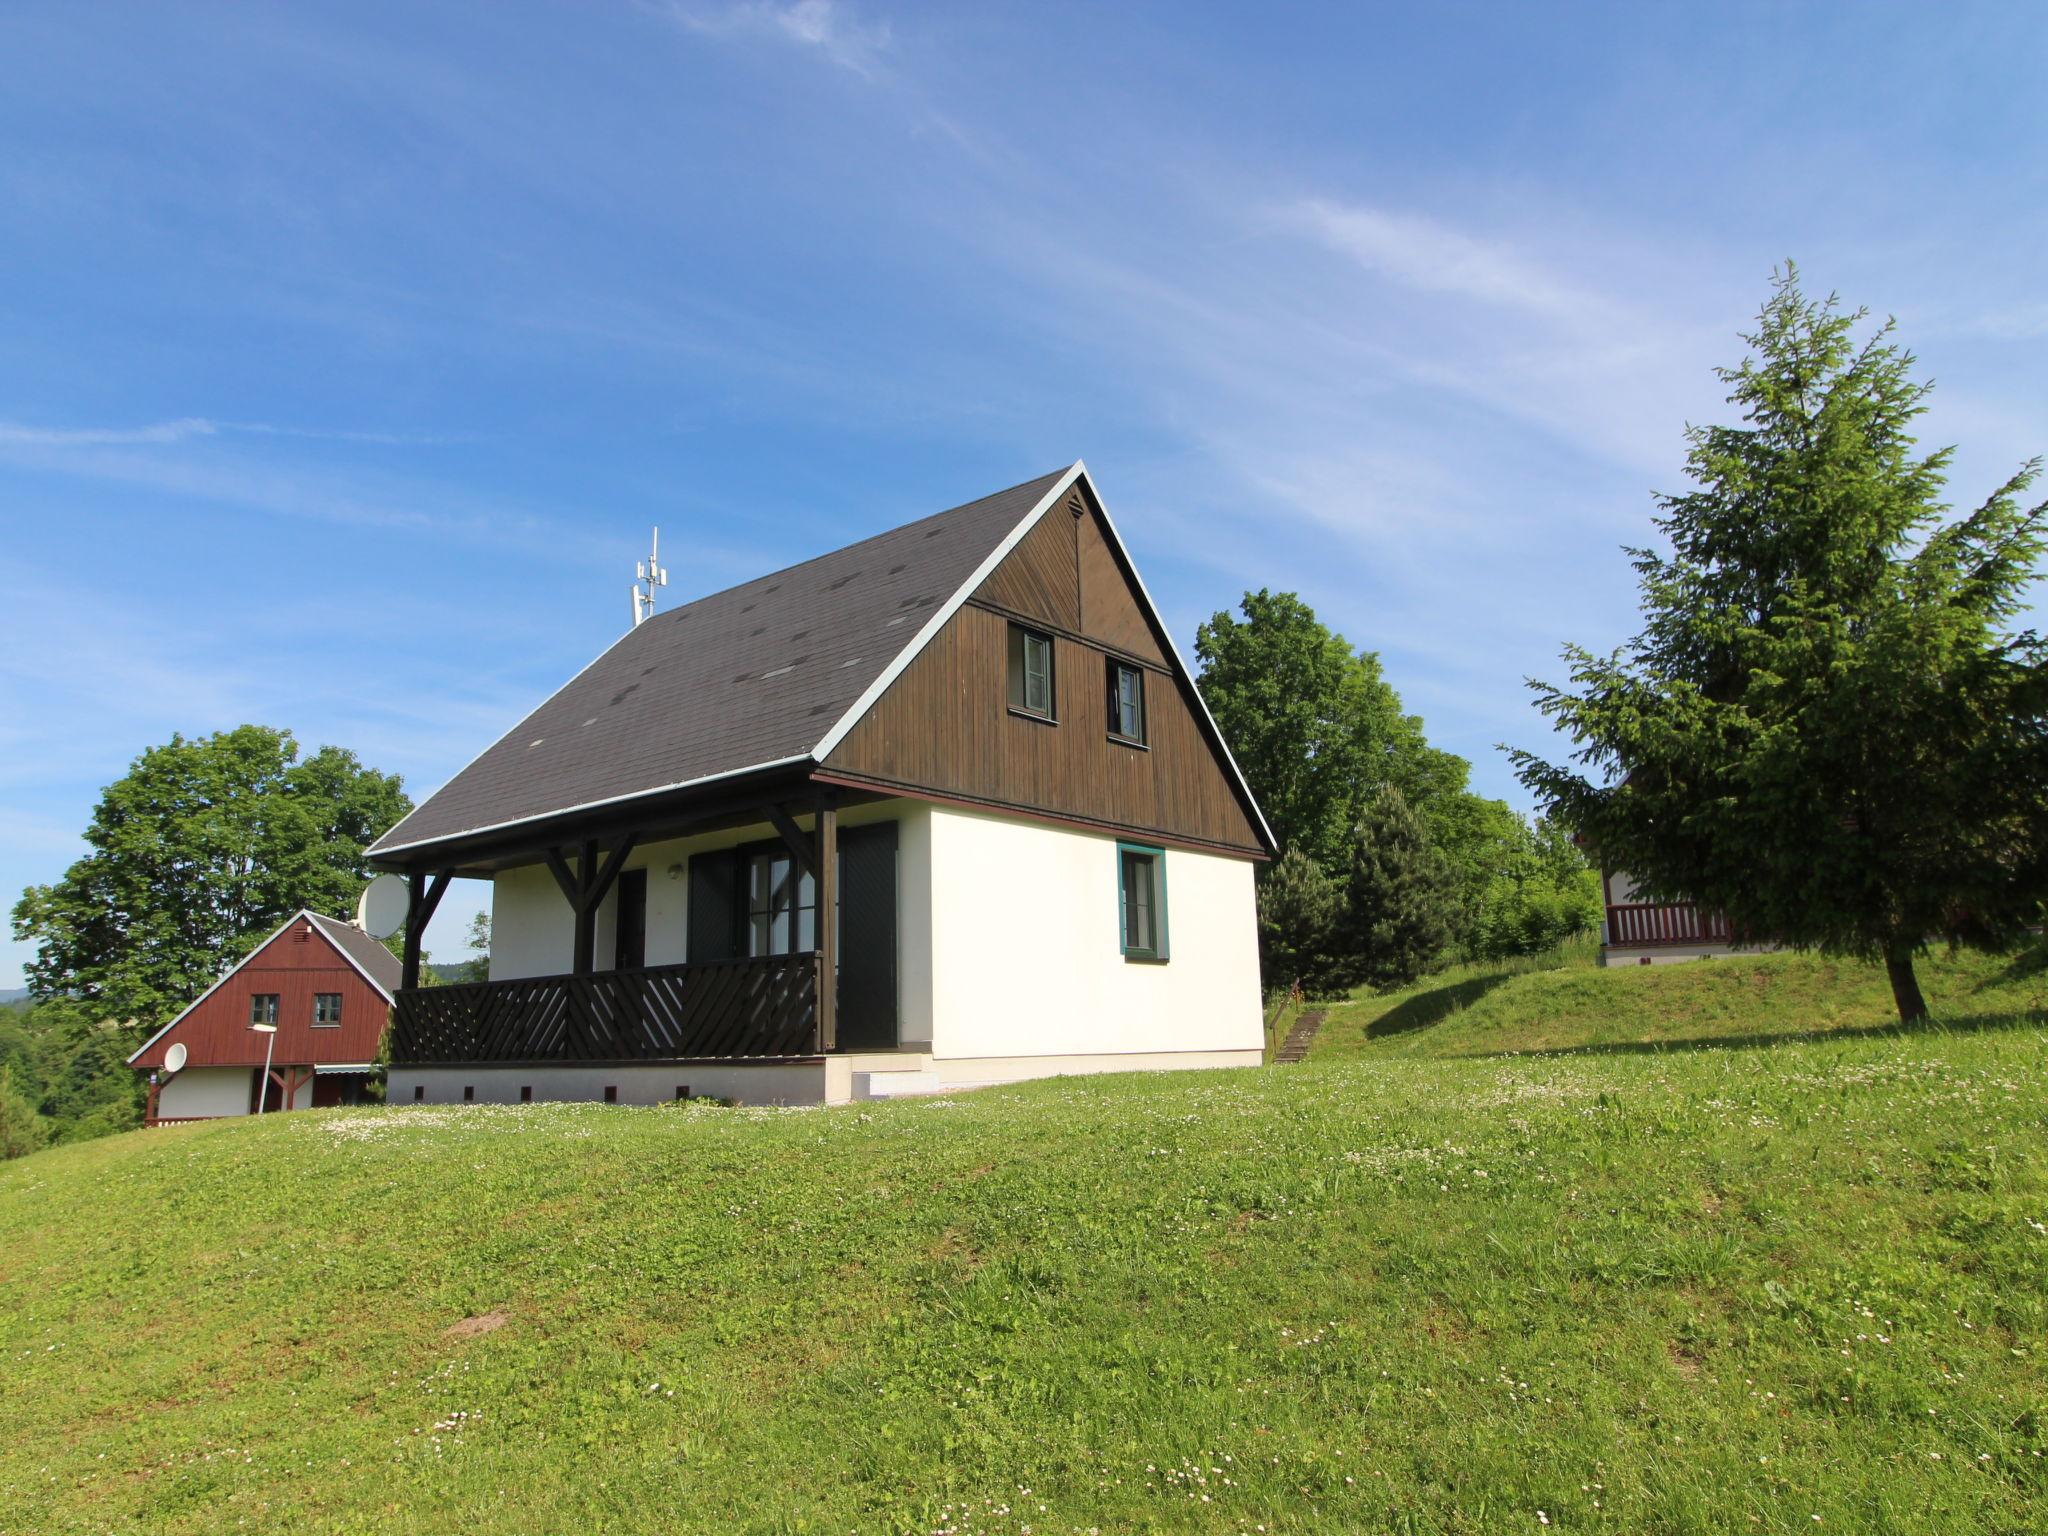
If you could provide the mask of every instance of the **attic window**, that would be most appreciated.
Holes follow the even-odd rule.
[[[1053,664],[1053,641],[1049,635],[1014,623],[1009,626],[1008,703],[1012,711],[1050,721],[1054,719]]]
[[[262,1024],[275,1026],[279,1019],[279,994],[251,994],[249,1022],[252,1026]]]
[[[1141,746],[1146,743],[1145,699],[1145,678],[1142,669],[1112,658],[1107,661],[1108,729],[1112,738],[1123,743]]]

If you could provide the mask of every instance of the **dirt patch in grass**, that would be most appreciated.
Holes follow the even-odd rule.
[[[445,1340],[465,1340],[494,1332],[511,1321],[511,1313],[502,1309],[495,1309],[489,1312],[464,1318],[444,1329],[441,1336]]]

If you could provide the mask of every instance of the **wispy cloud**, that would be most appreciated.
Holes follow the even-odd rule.
[[[128,427],[50,427],[0,421],[0,447],[46,448],[160,446],[230,434],[390,446],[420,446],[446,442],[448,438],[338,429],[293,427],[257,422],[220,421],[197,416]]]
[[[185,418],[134,427],[50,428],[0,421],[0,446],[47,448],[160,445],[176,443],[192,438],[216,435],[219,429],[215,423],[201,418]]]
[[[1415,290],[1475,300],[1503,308],[1569,322],[1610,313],[1611,307],[1598,296],[1563,281],[1506,243],[1478,238],[1422,215],[1310,198],[1289,212],[1322,243],[1380,275]]]
[[[793,0],[789,3],[775,3],[771,0],[748,0],[717,8],[675,3],[668,12],[690,30],[712,36],[757,35],[816,50],[833,63],[864,77],[873,77],[892,42],[888,23],[864,21],[839,0]]]

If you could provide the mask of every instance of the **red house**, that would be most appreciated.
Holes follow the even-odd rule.
[[[129,1066],[151,1074],[147,1124],[253,1114],[261,1103],[269,1111],[355,1103],[374,1064],[400,977],[400,963],[383,945],[349,924],[302,909],[129,1057]],[[166,1059],[176,1046],[184,1046],[184,1062],[173,1072]],[[275,1035],[253,1026],[275,1025]]]

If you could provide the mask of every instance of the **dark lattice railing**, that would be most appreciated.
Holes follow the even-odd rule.
[[[394,1065],[505,1062],[582,1062],[805,1055],[818,1053],[818,955],[804,954],[431,987],[399,992],[393,1015],[390,1058]]]

